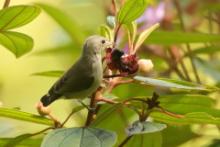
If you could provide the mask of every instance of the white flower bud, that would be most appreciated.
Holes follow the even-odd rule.
[[[144,59],[140,59],[139,61],[138,59],[139,71],[140,72],[145,74],[148,73],[152,70],[154,66],[151,60]]]

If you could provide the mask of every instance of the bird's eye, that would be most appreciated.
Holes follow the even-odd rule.
[[[102,40],[101,43],[104,44],[105,44],[105,40]]]

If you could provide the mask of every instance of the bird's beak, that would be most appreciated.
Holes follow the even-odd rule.
[[[110,48],[114,47],[113,46],[113,42],[109,41],[105,43],[105,49]]]

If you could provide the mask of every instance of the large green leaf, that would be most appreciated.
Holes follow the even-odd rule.
[[[173,95],[161,96],[159,100],[160,102],[160,106],[161,106],[167,110],[178,114],[184,114],[196,112],[205,112],[215,117],[220,117],[220,110],[216,109],[213,108],[214,104],[214,100],[207,96],[199,95],[185,95],[180,94],[176,95]]]
[[[53,71],[48,71],[33,73],[32,75],[36,76],[40,76],[53,77],[58,77],[62,76],[63,73],[64,75],[64,71],[60,70],[55,70]]]
[[[24,25],[30,22],[39,15],[40,11],[40,8],[35,6],[17,5],[19,6],[14,6],[3,9],[0,12],[0,32],[3,32],[1,31],[6,30],[16,28]]]
[[[15,54],[16,57],[19,57],[30,51],[31,51],[31,50],[33,46],[33,42],[32,38],[24,34],[16,32],[8,31],[4,31],[0,33],[0,44],[7,48],[8,49],[14,54]]]
[[[148,0],[127,0],[118,13],[117,18],[118,23],[122,24],[126,24],[131,22],[141,16],[145,10],[148,4]]]
[[[199,85],[194,83],[183,81],[171,79],[160,78],[158,79],[146,77],[139,76],[135,76],[134,78],[135,80],[140,82],[144,84],[155,86],[163,87],[168,88],[172,88],[188,90],[192,90],[205,91],[218,90],[218,89],[205,86]]]
[[[135,121],[132,125],[132,126],[126,129],[127,132],[129,136],[137,134],[144,134],[157,132],[161,131],[167,127],[165,124],[162,124],[153,122],[145,121],[146,122]]]
[[[160,132],[155,132],[157,133],[144,134],[136,135],[131,138],[126,144],[125,147],[161,147],[162,145],[162,137]]]
[[[150,44],[161,44],[165,45],[174,44],[191,43],[195,43],[210,42],[219,42],[220,40],[220,36],[216,34],[210,34],[200,33],[182,32],[178,31],[173,32],[163,31],[153,31],[148,38],[145,42],[145,43]]]
[[[80,147],[112,147],[115,143],[117,138],[115,133],[110,131],[102,130],[104,129],[92,128],[86,128],[82,127],[84,128],[70,128],[58,129],[54,131],[53,131],[46,136],[43,141],[41,147],[71,147],[75,146]]]
[[[79,45],[81,45],[83,42],[84,37],[83,33],[80,28],[69,16],[59,9],[54,7],[50,6],[49,5],[40,3],[41,4],[38,4],[41,8],[55,20],[66,32],[73,41]]]
[[[157,112],[153,112],[152,114],[151,112],[151,117],[155,118],[153,119],[155,120],[166,123],[174,125],[180,125],[197,124],[215,124],[220,125],[220,117],[214,117],[208,114],[209,113],[201,112],[197,112],[189,113],[185,114],[183,118],[177,118],[163,113]]]
[[[20,110],[6,108],[0,107],[0,117],[4,117],[11,118],[18,120],[22,120],[24,121],[36,123],[41,124],[52,126],[53,125],[53,121],[44,117],[37,115],[25,112],[19,111]]]

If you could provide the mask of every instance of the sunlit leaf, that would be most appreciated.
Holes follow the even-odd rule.
[[[20,111],[19,110],[6,108],[0,107],[0,117],[4,117],[11,118],[18,120],[22,120],[24,121],[31,122],[39,124],[49,125],[50,126],[54,124],[52,120],[46,118],[41,116],[29,113]]]
[[[75,146],[80,147],[112,147],[115,143],[117,138],[115,133],[110,131],[105,130],[96,128],[86,128],[82,127],[84,128],[72,128],[58,129],[54,131],[53,131],[46,136],[43,141],[41,147],[62,147],[60,146],[67,147],[71,147]]]
[[[155,24],[141,33],[137,39],[134,49],[136,51],[142,44],[153,31],[159,27],[159,24],[157,23]]]
[[[107,26],[105,25],[101,25],[100,28],[100,35],[105,37],[109,39],[109,40],[113,40],[113,37],[111,29]]]
[[[83,42],[84,37],[84,33],[82,32],[80,28],[69,16],[59,9],[49,5],[40,3],[41,4],[37,4],[56,21],[68,34],[71,39],[76,43],[79,45],[81,45]]]
[[[129,23],[133,21],[142,15],[146,8],[148,4],[148,0],[127,0],[118,13],[117,18],[117,19],[120,24],[124,24]]]
[[[33,73],[32,75],[36,76],[40,76],[51,77],[59,77],[63,75],[64,73],[64,71],[60,70],[56,70],[52,71],[48,71]]]
[[[17,6],[12,6],[1,10],[0,13],[0,32],[3,32],[1,31],[6,30],[16,28],[24,25],[30,22],[39,15],[40,11],[40,8],[35,6],[19,5]]]
[[[215,124],[219,125],[220,123],[220,117],[214,117],[208,114],[209,113],[201,112],[194,112],[185,114],[183,118],[178,118],[165,114],[158,112],[154,112],[150,114],[154,119],[155,120],[166,123],[171,124],[180,125],[197,124]]]
[[[128,136],[137,134],[141,134],[152,133],[161,131],[167,127],[165,126],[167,125],[158,123],[146,121],[144,122],[137,121],[133,123],[132,126],[131,126],[128,128],[126,130],[128,134]]]
[[[169,88],[183,89],[188,90],[197,90],[202,91],[217,90],[216,88],[211,88],[205,87],[201,85],[196,84],[189,82],[176,80],[172,79],[168,79],[162,78],[158,79],[146,77],[139,76],[135,76],[134,79],[137,81],[141,82],[143,84],[149,85],[162,87]]]
[[[134,20],[133,22],[131,22],[127,24],[126,23],[126,27],[128,31],[128,34],[129,40],[132,46],[133,44],[134,46],[134,42],[136,38],[137,32],[137,24]]]
[[[187,32],[173,31],[155,31],[151,33],[151,34],[145,42],[145,43],[150,44],[161,44],[165,45],[174,44],[191,43],[195,43],[210,42],[219,42],[220,40],[220,36],[216,34],[212,34],[198,33]]]
[[[26,139],[31,137],[33,135],[29,134],[22,134],[24,135],[20,135],[16,137],[9,140],[4,146],[5,147],[15,147],[22,141]]]
[[[0,33],[0,44],[7,48],[9,50],[14,54],[15,54],[16,57],[19,57],[30,51],[33,47],[33,42],[32,38],[24,34],[16,32],[8,31],[4,31]]]

